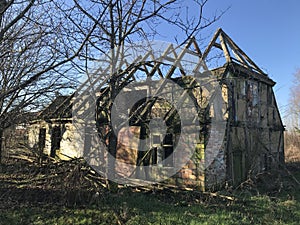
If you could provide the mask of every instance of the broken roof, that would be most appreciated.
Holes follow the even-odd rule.
[[[130,64],[126,59],[121,60],[120,70],[118,72],[119,85],[118,89],[126,86],[131,81],[140,79],[139,74],[144,73],[146,78],[158,79],[168,79],[195,74],[204,75],[200,72],[211,70],[218,71],[223,74],[228,70],[234,71],[236,76],[247,76],[253,79],[259,80],[273,86],[275,82],[255,64],[220,27],[214,35],[204,52],[202,53],[194,37],[190,38],[184,46],[179,48],[170,43],[159,50],[159,57],[153,53],[153,49],[146,51],[138,52],[138,54],[130,57],[135,57]],[[59,96],[46,108],[39,114],[39,118],[68,118],[72,116],[72,96]],[[109,73],[111,65],[106,65],[101,67],[80,86],[78,87],[77,92],[83,96],[89,93],[91,88],[99,92],[107,87],[110,77]],[[221,50],[222,56],[225,60],[225,64],[214,69],[208,68],[205,62],[209,59],[209,54],[215,49]],[[86,100],[83,101],[78,108],[85,104]],[[170,66],[166,69],[162,67],[167,65]],[[186,64],[190,63],[188,70]],[[160,61],[162,58],[164,62]],[[104,90],[102,94],[106,92]]]
[[[72,104],[70,96],[58,96],[42,111],[38,114],[37,118],[40,119],[45,119],[64,118],[70,118],[72,115]]]

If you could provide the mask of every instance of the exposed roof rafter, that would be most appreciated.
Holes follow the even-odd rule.
[[[202,55],[202,60],[205,60],[213,48],[214,47],[219,49],[222,50],[227,63],[236,62],[245,67],[260,74],[265,75],[266,75],[247,55],[244,51],[243,52],[234,41],[220,28],[219,28],[214,35],[212,39]]]

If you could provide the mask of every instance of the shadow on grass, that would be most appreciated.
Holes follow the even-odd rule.
[[[0,220],[0,224],[101,224],[200,224],[296,224],[300,219],[300,208],[299,201],[291,199],[272,199],[266,195],[249,197],[230,202],[216,200],[212,202],[201,202],[201,196],[191,194],[195,200],[189,201],[190,196],[173,193],[168,194],[171,200],[167,199],[159,193],[136,193],[129,191],[125,191],[117,194],[107,193],[92,204],[79,204],[71,206],[64,204],[59,205],[54,198],[52,203],[49,201],[21,202],[14,202],[9,208],[1,209]],[[51,198],[52,194],[46,197]],[[42,193],[47,195],[49,193]]]
[[[13,176],[11,180],[8,179],[12,168],[8,168],[1,174],[0,185],[0,224],[56,224],[60,225],[71,224],[136,224],[140,225],[147,224],[297,224],[300,220],[300,188],[291,176],[280,176],[279,185],[280,190],[275,191],[266,187],[266,183],[275,182],[274,177],[266,176],[262,178],[261,185],[257,187],[256,193],[246,189],[242,189],[229,192],[223,191],[224,195],[235,197],[234,201],[218,197],[211,197],[198,192],[188,192],[169,190],[160,190],[142,191],[131,188],[119,189],[116,194],[103,189],[96,191],[85,188],[83,183],[80,189],[64,189],[57,186],[51,189],[52,185],[46,182],[43,186],[25,182]],[[288,169],[296,179],[300,179],[300,164],[288,164]],[[64,173],[56,181],[64,182]]]

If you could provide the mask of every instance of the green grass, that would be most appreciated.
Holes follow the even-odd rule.
[[[126,193],[119,196],[112,194],[103,199],[96,204],[85,206],[75,206],[71,207],[51,205],[16,205],[12,208],[2,209],[0,216],[0,224],[57,224],[59,225],[72,224],[135,224],[139,225],[146,224],[293,224],[298,225],[300,220],[300,208],[299,199],[288,199],[280,198],[272,199],[267,196],[254,196],[245,198],[231,202],[226,201],[217,203],[201,202],[197,203],[196,199],[191,203],[183,201],[182,199],[177,202],[166,199],[161,199],[159,195],[140,193]]]
[[[24,182],[17,186],[15,182],[11,183],[7,182],[9,173],[1,174],[6,180],[0,179],[0,224],[6,225],[23,224],[31,224],[35,225],[42,224],[56,225],[79,224],[124,224],[133,225],[156,224],[236,224],[240,225],[245,224],[293,224],[298,225],[300,220],[300,188],[289,175],[276,182],[278,182],[282,184],[282,189],[273,192],[265,188],[264,182],[254,190],[247,188],[231,191],[223,191],[218,193],[236,198],[232,201],[220,196],[214,197],[196,192],[176,192],[168,190],[138,191],[134,189],[126,188],[121,189],[114,193],[104,190],[101,191],[99,197],[92,201],[73,202],[69,205],[65,199],[68,196],[61,193],[63,190],[56,190],[52,193],[50,190],[44,191],[38,188],[30,190],[30,187],[24,187]],[[300,180],[300,167],[295,167],[292,172],[295,178]],[[264,179],[265,183],[270,183],[275,182],[272,178]]]

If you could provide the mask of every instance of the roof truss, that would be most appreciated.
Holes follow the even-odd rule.
[[[151,78],[155,75],[158,75],[161,81],[160,87],[158,88],[157,92],[161,91],[164,87],[164,80],[167,79],[174,78],[174,71],[180,72],[176,74],[177,78],[179,74],[182,76],[200,74],[208,69],[205,63],[208,55],[215,47],[222,51],[227,63],[235,62],[252,71],[254,71],[259,74],[266,75],[232,40],[222,29],[218,29],[206,49],[205,50],[203,55],[194,37],[190,38],[184,47],[178,48],[173,46],[173,44],[169,44],[165,49],[160,49],[162,50],[159,57],[153,53],[152,49],[142,54],[136,55],[131,64],[125,56],[119,63],[119,68],[118,73],[113,75],[119,80],[118,87],[121,88],[125,86],[132,80],[140,80],[138,76],[139,72],[144,73],[144,77]],[[88,79],[77,88],[77,93],[82,96],[88,95],[93,88],[93,93],[99,93],[100,90],[107,88],[107,84],[112,76],[110,73],[111,71],[111,65],[107,64],[105,66],[99,67],[96,72],[87,75]],[[184,63],[188,63],[184,60],[189,57],[193,57],[197,59],[193,65],[187,72]],[[73,112],[76,112],[86,104],[85,98],[82,98],[82,100]],[[163,70],[162,66],[168,64],[168,70]],[[99,97],[94,94],[95,103]],[[106,91],[102,91],[101,96]],[[71,99],[74,96],[70,96]]]
[[[227,63],[236,62],[250,70],[254,71],[263,75],[267,75],[247,56],[247,54],[243,51],[242,51],[234,41],[220,28],[219,28],[214,35],[212,39],[202,55],[202,59],[204,60],[206,59],[208,55],[214,47],[219,49],[222,50]]]

